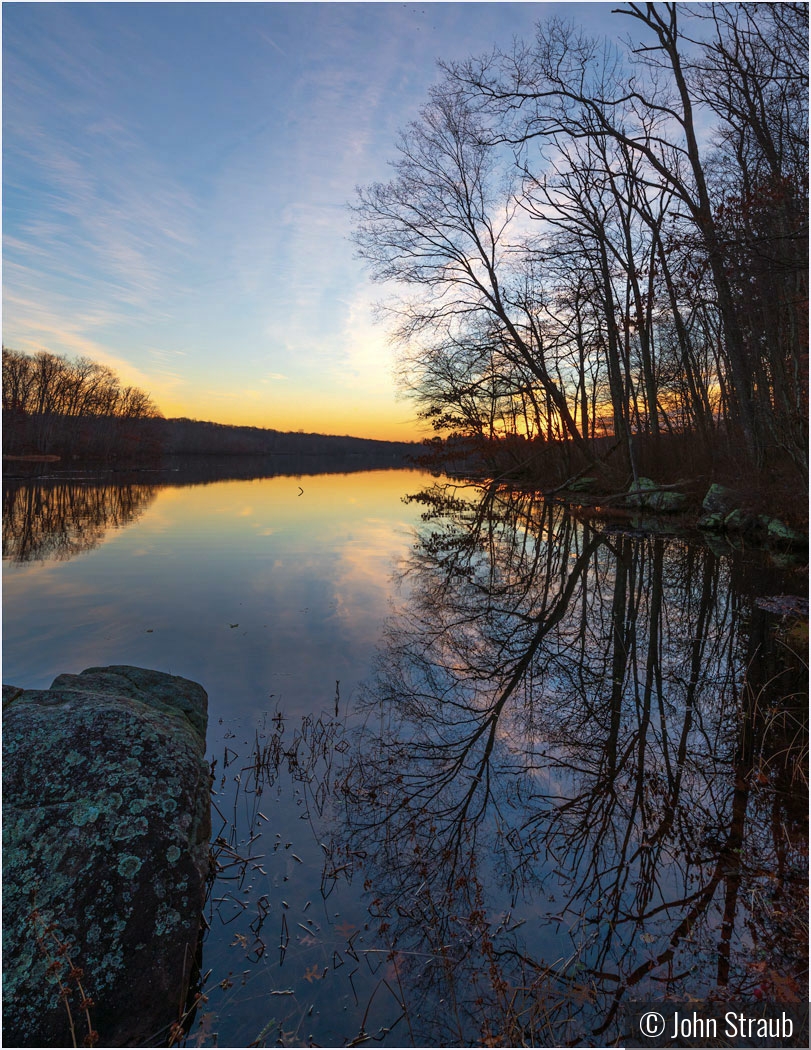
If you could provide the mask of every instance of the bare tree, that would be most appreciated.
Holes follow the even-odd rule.
[[[630,68],[621,57],[557,21],[541,27],[532,46],[518,45],[512,52],[452,66],[449,71],[473,105],[486,105],[496,116],[496,135],[521,151],[527,166],[530,147],[564,139],[598,142],[610,139],[639,162],[637,182],[668,193],[696,232],[712,278],[715,302],[723,332],[723,352],[729,376],[728,409],[739,426],[750,461],[762,464],[769,448],[774,448],[774,428],[781,411],[769,391],[768,370],[761,375],[744,325],[740,300],[731,276],[727,235],[717,209],[722,202],[711,178],[711,144],[700,142],[697,113],[701,106],[711,106],[721,121],[721,137],[736,150],[742,165],[783,172],[787,161],[798,167],[807,135],[801,118],[806,92],[796,84],[805,65],[787,46],[789,37],[800,39],[802,15],[789,4],[778,16],[765,11],[770,5],[716,5],[713,12],[715,34],[709,42],[692,40],[681,32],[678,4],[631,3],[617,10],[646,32],[645,41],[633,45]],[[799,469],[808,469],[796,440],[787,448]]]
[[[356,240],[362,257],[371,264],[374,279],[408,285],[418,293],[392,307],[400,322],[396,333],[401,341],[419,344],[419,340],[451,342],[462,340],[470,325],[496,327],[501,336],[495,350],[511,372],[518,368],[532,376],[553,406],[567,434],[582,450],[588,452],[571,410],[566,391],[553,372],[540,319],[544,295],[516,232],[518,205],[510,169],[504,165],[500,149],[486,142],[493,137],[459,93],[446,84],[434,90],[419,122],[412,123],[399,142],[394,180],[358,191]]]
[[[31,356],[3,347],[3,386],[4,436],[7,452],[34,451],[47,454],[57,446],[62,453],[74,454],[83,447],[85,452],[109,452],[121,445],[124,422],[158,417],[160,413],[149,395],[136,387],[121,388],[119,380],[111,368],[82,357],[73,360],[43,351]]]

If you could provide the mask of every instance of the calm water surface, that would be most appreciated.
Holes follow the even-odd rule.
[[[625,1002],[666,999],[807,1000],[807,707],[802,628],[763,599],[804,593],[805,579],[792,564],[673,537],[622,533],[585,523],[538,498],[505,489],[448,484],[410,470],[190,482],[182,472],[107,482],[87,478],[8,484],[4,490],[4,682],[46,688],[58,673],[117,662],[153,667],[200,681],[210,697],[208,745],[214,772],[214,849],[220,871],[207,901],[201,1002],[189,1022],[188,1045],[608,1045],[622,1042]]]

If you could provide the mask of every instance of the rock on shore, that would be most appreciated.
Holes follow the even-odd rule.
[[[4,959],[3,1044],[13,1047],[84,1045],[93,1029],[101,1046],[166,1046],[171,1026],[183,1011],[198,949],[209,852],[210,817],[209,770],[205,758],[207,695],[197,683],[159,672],[127,666],[113,666],[58,676],[48,691],[4,687],[3,837],[4,841],[3,943]],[[81,1006],[81,989],[93,1005]]]

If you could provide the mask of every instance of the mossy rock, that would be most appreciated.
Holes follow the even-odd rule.
[[[724,518],[724,530],[729,533],[743,536],[752,541],[762,540],[766,533],[766,529],[761,516],[749,514],[737,507]]]
[[[697,522],[697,528],[711,532],[722,532],[724,529],[724,515],[719,512],[714,512],[702,516]]]
[[[658,513],[671,514],[683,512],[687,508],[688,498],[685,494],[674,491],[658,492],[650,498],[652,502],[653,507]]]
[[[49,690],[17,690],[4,709],[3,822],[4,858],[3,922],[5,1046],[73,1046],[67,1012],[51,964],[65,944],[71,963],[82,970],[82,988],[93,1001],[89,1017],[103,1047],[167,1045],[169,1029],[184,1002],[199,943],[210,836],[210,779],[204,751],[208,700],[202,687],[185,679],[139,668],[116,666],[59,676]],[[61,978],[71,986],[71,1007],[79,1045],[87,1036],[87,1022],[65,968]]]
[[[651,508],[651,496],[647,494],[658,487],[657,483],[650,479],[645,477],[640,477],[632,482],[629,488],[627,496],[624,501],[625,506],[633,508]]]
[[[702,502],[702,508],[707,515],[718,513],[723,519],[734,510],[739,502],[739,497],[733,490],[716,483],[711,485]]]
[[[659,514],[669,514],[678,513],[686,509],[688,500],[685,494],[673,491],[657,491],[660,487],[658,483],[646,477],[640,477],[631,484],[628,495],[623,503],[628,507],[643,509]]]
[[[585,493],[590,493],[596,491],[598,484],[598,478],[591,476],[586,476],[573,481],[567,485],[567,490],[572,492]]]
[[[793,529],[778,519],[773,518],[768,520],[767,533],[768,541],[776,546],[790,549],[797,548],[807,545],[808,541],[808,536]]]

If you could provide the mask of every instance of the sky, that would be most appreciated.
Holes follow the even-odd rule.
[[[413,406],[395,387],[393,346],[372,308],[387,293],[369,278],[351,243],[352,220],[349,208],[357,186],[388,178],[398,130],[417,117],[431,85],[440,79],[437,59],[458,60],[531,36],[535,23],[552,15],[571,17],[593,32],[622,33],[609,3],[114,3],[2,3],[3,109],[3,344],[18,350],[86,356],[112,366],[123,380],[149,392],[164,416],[407,441],[423,437]]]

